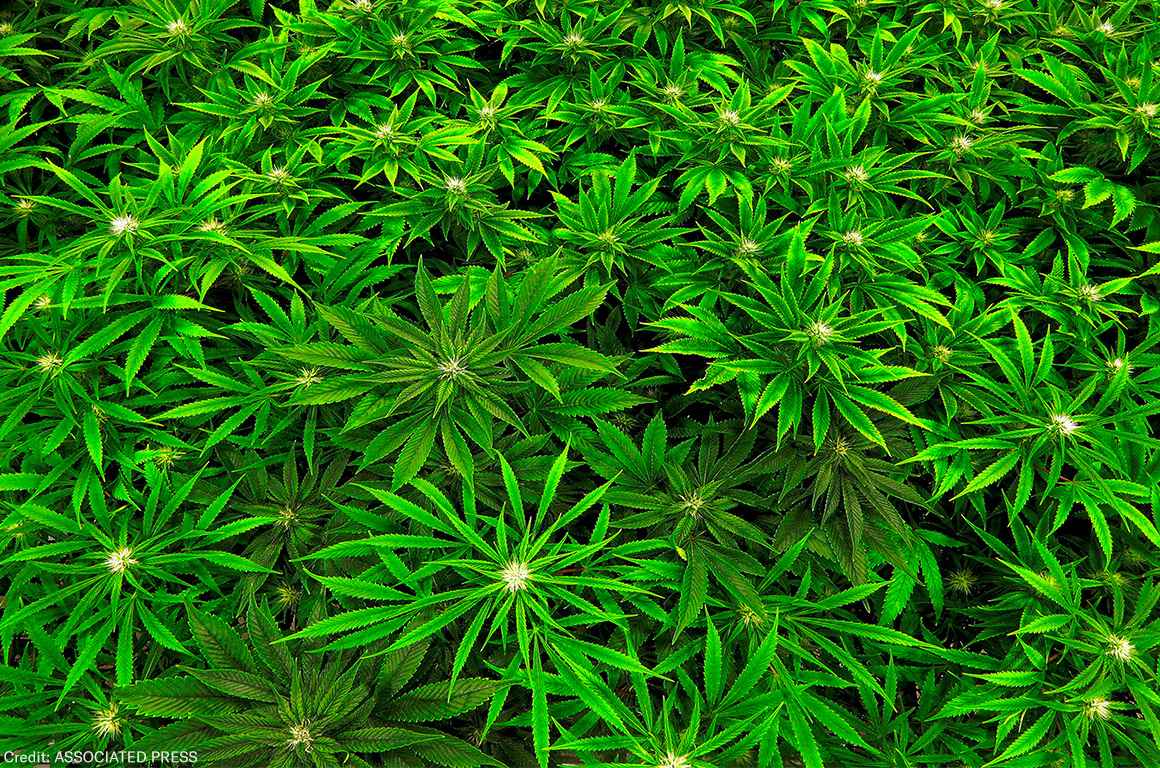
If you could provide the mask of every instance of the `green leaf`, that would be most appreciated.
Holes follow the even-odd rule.
[[[704,654],[704,674],[706,698],[709,703],[716,703],[720,698],[722,691],[722,646],[721,639],[712,621],[707,617],[706,621],[707,629]]]
[[[99,473],[104,476],[103,461],[103,446],[100,428],[95,410],[90,409],[86,412],[83,424],[83,431],[86,448],[93,463]]]
[[[195,641],[206,659],[215,668],[254,671],[253,658],[238,633],[230,627],[223,620],[212,614],[191,610],[189,614],[189,626]]]
[[[996,758],[984,764],[984,766],[994,765],[1027,753],[1040,744],[1055,721],[1055,713],[1049,711],[1041,716],[1028,728],[1024,731]]]
[[[389,711],[391,719],[403,722],[429,722],[449,719],[473,710],[483,705],[499,690],[505,686],[503,682],[478,678],[462,678],[453,685],[450,681],[445,681],[426,684],[395,698],[391,703]]]
[[[52,284],[53,280],[44,280],[28,286],[17,296],[7,303],[0,318],[0,341],[7,333],[23,315],[29,307],[39,299]]]
[[[530,685],[532,697],[532,720],[533,742],[536,758],[540,768],[548,768],[550,742],[549,727],[549,714],[547,698],[546,680],[542,667],[540,654],[534,654]]]
[[[1021,453],[1018,449],[1007,453],[988,466],[971,480],[964,489],[953,498],[958,498],[976,492],[997,482],[1009,473],[1021,459]]]
[[[794,745],[802,757],[803,762],[806,768],[824,768],[824,764],[813,733],[800,706],[792,702],[786,704],[794,740]]]

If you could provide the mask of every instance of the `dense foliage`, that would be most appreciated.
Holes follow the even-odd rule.
[[[1051,0],[14,0],[0,14],[0,417],[0,750],[193,749],[202,764],[253,768],[479,766],[1115,768],[1160,765],[1160,449],[1160,217],[1160,4]]]

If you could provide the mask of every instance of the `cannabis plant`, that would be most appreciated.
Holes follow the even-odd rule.
[[[1160,216],[1160,7],[1155,0],[553,0],[12,0],[0,9],[0,754],[28,765],[144,755],[155,763],[294,768],[927,768],[1135,768],[1160,766]]]

